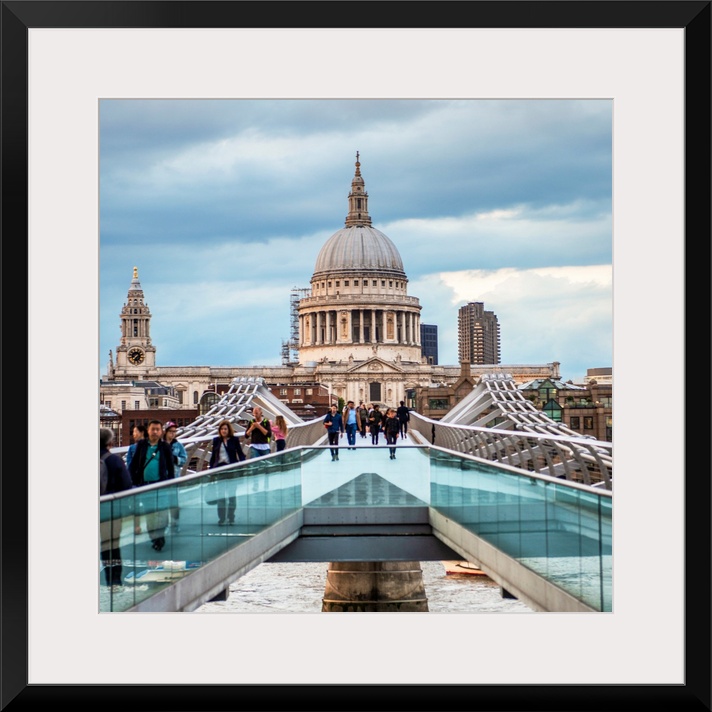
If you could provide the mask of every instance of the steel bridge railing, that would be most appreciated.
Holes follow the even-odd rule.
[[[528,471],[564,479],[569,481],[612,490],[612,443],[587,438],[553,434],[442,423],[432,420],[412,411],[408,429],[417,432],[425,441],[443,448],[497,462]]]

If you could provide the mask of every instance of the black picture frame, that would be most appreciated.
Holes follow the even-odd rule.
[[[683,418],[692,425],[686,435],[687,468],[686,477],[685,683],[681,685],[259,685],[28,685],[28,505],[26,452],[29,438],[26,432],[28,367],[27,339],[28,303],[22,300],[28,285],[28,28],[133,28],[274,27],[277,19],[282,27],[349,27],[351,5],[334,2],[283,3],[216,1],[2,1],[2,126],[3,334],[12,335],[13,354],[4,353],[2,415],[13,440],[2,449],[1,587],[2,661],[1,708],[14,711],[68,705],[101,709],[204,710],[223,708],[278,710],[306,707],[312,710],[410,709],[565,710],[612,710],[633,709],[710,710],[710,481],[706,438],[709,433],[709,395],[699,394],[699,383],[710,384],[710,1],[532,1],[378,3],[378,27],[585,28],[683,28],[685,32],[685,245],[686,333],[685,416],[662,410],[654,422],[663,429],[669,418]],[[680,374],[666,374],[677,389]],[[369,2],[355,6],[368,13]],[[111,645],[103,653],[111,663]],[[57,463],[59,453],[49,455]],[[125,664],[143,664],[139,659]]]

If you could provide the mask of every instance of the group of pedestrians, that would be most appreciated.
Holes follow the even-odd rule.
[[[100,428],[100,470],[101,494],[112,494],[179,477],[188,458],[186,449],[177,438],[177,424],[171,420],[163,424],[160,420],[152,419],[146,424],[136,424],[132,430],[132,442],[124,458],[110,451],[114,441],[113,431],[107,428]],[[180,532],[180,511],[176,491],[172,489],[156,492],[156,503],[145,498],[137,499],[132,515],[134,534],[141,534],[145,529],[154,550],[161,551],[165,547],[167,528],[176,533]],[[273,438],[277,452],[285,449],[288,427],[285,417],[278,415],[273,422],[266,418],[261,408],[257,405],[253,410],[253,417],[247,422],[244,436],[251,458],[269,454]],[[123,522],[121,518],[113,518],[100,524],[101,555],[105,585],[119,587],[122,583],[122,566],[119,542]],[[209,469],[248,459],[232,424],[228,419],[218,424],[218,435],[213,439]],[[218,525],[235,524],[236,488],[228,484],[230,480],[221,480],[217,501]],[[158,503],[162,496],[166,497],[161,507]]]
[[[171,420],[164,424],[153,418],[147,425],[136,424],[132,432],[133,441],[124,458],[110,451],[114,441],[113,430],[100,428],[100,468],[101,494],[112,494],[178,477],[187,461],[187,450],[177,438],[177,424]],[[402,400],[399,409],[389,408],[384,415],[377,404],[368,407],[362,401],[357,408],[350,399],[340,414],[335,403],[324,419],[333,461],[339,460],[339,438],[346,434],[349,449],[355,449],[357,433],[364,439],[370,433],[372,444],[378,444],[379,434],[383,430],[388,444],[394,446],[398,436],[406,437],[409,413]],[[167,506],[136,507],[133,516],[134,534],[142,534],[144,525],[154,550],[161,551],[166,545],[166,532],[169,526],[174,533],[180,532],[180,510],[177,499],[177,491],[171,490],[168,494]],[[284,417],[278,414],[273,422],[265,417],[261,407],[255,406],[250,420],[245,423],[244,441],[249,443],[250,459],[270,454],[273,439],[277,453],[286,448],[288,425]],[[119,542],[121,533],[122,519],[113,519],[100,525],[101,551],[105,585],[118,587],[122,582],[122,566]],[[209,469],[246,460],[247,456],[230,420],[219,422],[217,436],[213,438]],[[237,501],[235,484],[229,479],[216,478],[218,495],[215,499],[219,526],[234,525]],[[390,458],[395,459],[395,447],[391,447]]]
[[[184,447],[176,438],[177,425],[171,421],[164,425],[158,420],[151,420],[147,426],[140,424],[133,428],[133,442],[127,451],[126,460],[120,456],[111,452],[114,441],[113,431],[107,428],[100,428],[100,483],[103,462],[105,466],[106,482],[101,487],[101,494],[114,494],[156,482],[175,478],[187,460],[187,454]],[[179,531],[179,508],[173,491],[169,508],[147,507],[144,515],[139,503],[133,512],[134,532],[139,535],[142,531],[142,516],[153,548],[159,552],[165,545],[165,534],[170,518],[174,531]],[[108,586],[120,586],[122,582],[122,569],[120,539],[123,519],[114,517],[100,524],[101,558],[104,568],[104,583]]]
[[[400,401],[399,408],[388,408],[383,413],[377,403],[368,406],[362,401],[357,408],[353,400],[349,400],[344,407],[342,412],[338,413],[338,406],[334,403],[324,418],[323,424],[327,431],[328,439],[332,461],[339,461],[339,438],[346,434],[348,446],[347,450],[356,449],[356,433],[360,433],[361,439],[370,436],[372,445],[379,444],[379,436],[382,431],[387,444],[393,446],[389,448],[390,459],[395,459],[395,444],[398,437],[407,438],[408,423],[410,419],[410,413],[404,401]]]
[[[255,406],[252,413],[253,417],[245,422],[244,440],[249,442],[250,459],[268,455],[271,451],[271,442],[274,438],[276,452],[286,449],[286,440],[289,428],[285,418],[281,415],[277,415],[274,421],[266,418],[261,406]],[[218,424],[218,435],[213,439],[209,469],[246,460],[247,456],[231,421],[225,418]],[[230,477],[217,477],[212,484],[215,490],[208,501],[217,505],[218,526],[229,526],[235,524],[236,500],[236,486]]]

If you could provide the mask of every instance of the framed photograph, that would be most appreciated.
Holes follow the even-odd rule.
[[[710,710],[710,481],[693,467],[697,444],[708,445],[709,413],[692,386],[707,380],[710,360],[710,1],[524,2],[302,3],[59,0],[2,2],[2,111],[4,432],[2,492],[2,709],[26,709],[60,703],[176,710],[211,710],[219,705],[274,710],[305,706],[313,710],[371,708],[533,710],[652,708]],[[99,103],[106,99],[605,99],[613,102],[614,444],[617,472],[614,512],[614,612],[513,616],[396,616],[101,614],[97,610],[95,448],[98,406],[99,280]]]

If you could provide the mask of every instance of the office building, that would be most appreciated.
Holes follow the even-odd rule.
[[[483,302],[471,302],[459,309],[458,316],[458,349],[459,361],[474,364],[500,364],[500,327],[496,315],[491,311],[485,311]]]
[[[421,346],[421,352],[427,364],[438,365],[438,329],[437,325],[423,324],[422,322],[420,326]]]

